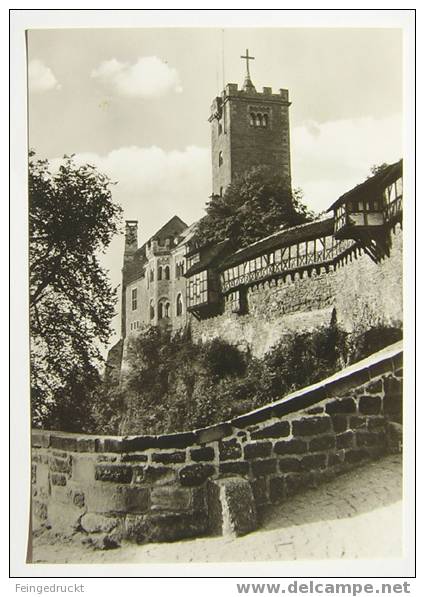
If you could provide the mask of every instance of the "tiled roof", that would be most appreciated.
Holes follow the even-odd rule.
[[[228,267],[233,266],[271,250],[277,248],[290,245],[302,240],[309,240],[318,237],[332,234],[333,230],[333,217],[327,217],[326,219],[318,220],[286,229],[281,230],[244,248],[239,250],[232,254],[220,265],[220,269],[224,269]]]
[[[171,236],[175,237],[179,235],[188,228],[187,224],[177,216],[175,215],[150,238],[152,239],[156,239],[162,242]]]
[[[341,196],[331,205],[327,211],[330,211],[349,200],[357,199],[384,189],[385,187],[393,182],[402,175],[403,160],[402,160],[390,165],[380,172],[373,176],[367,179],[362,183],[353,188]]]
[[[124,269],[123,279],[124,283],[129,283],[143,277],[144,273],[144,268],[147,262],[146,253],[146,246],[149,241],[148,241],[136,250],[131,261],[127,262]],[[173,216],[169,221],[158,230],[155,234],[151,236],[149,240],[157,239],[162,245],[166,239],[172,236],[177,237],[185,233],[188,228],[187,224],[177,216]]]

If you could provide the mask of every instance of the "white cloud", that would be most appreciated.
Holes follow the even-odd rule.
[[[124,209],[123,219],[139,219],[139,245],[146,241],[172,216],[177,215],[189,224],[203,216],[205,204],[211,192],[210,153],[209,149],[195,146],[190,146],[181,151],[166,151],[158,147],[144,147],[132,146],[119,148],[103,156],[92,153],[77,154],[74,159],[79,164],[90,163],[97,167],[99,171],[106,174],[117,183],[112,189],[113,197]],[[105,262],[110,269],[114,284],[119,283],[123,252],[123,237],[113,241]],[[53,170],[57,169],[61,160],[57,158],[49,161]]]
[[[325,210],[343,193],[364,180],[370,172],[370,166],[384,162],[391,163],[402,157],[402,127],[401,116],[395,115],[381,119],[376,119],[368,117],[327,122],[320,124],[313,122],[307,122],[293,129],[291,135],[292,177],[294,186],[299,186],[303,189],[305,202],[311,208],[317,211]]]
[[[179,93],[182,91],[178,71],[156,56],[149,57],[141,57],[133,64],[120,62],[114,58],[110,60],[102,62],[97,68],[92,71],[91,76],[103,82],[112,86],[119,94],[130,97],[158,97],[172,91]]]
[[[34,92],[43,92],[56,89],[60,89],[61,87],[51,69],[45,65],[42,61],[35,59],[30,61],[28,67],[29,89]]]

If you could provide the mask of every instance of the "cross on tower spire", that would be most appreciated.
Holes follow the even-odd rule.
[[[249,56],[249,51],[250,50],[246,49],[246,54],[242,56],[240,56],[240,58],[246,60],[247,77],[250,78],[249,65],[249,60],[253,60],[256,58],[254,57]]]
[[[249,60],[254,60],[255,58],[256,57],[249,56],[249,51],[247,48],[246,51],[245,55],[240,56],[240,58],[245,60],[246,62],[246,75],[244,83],[244,90],[247,91],[255,91],[255,88],[250,78],[249,64]]]

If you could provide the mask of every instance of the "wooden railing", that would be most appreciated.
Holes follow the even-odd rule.
[[[331,248],[287,259],[277,263],[271,264],[252,272],[247,272],[239,276],[227,281],[222,280],[222,291],[226,292],[240,286],[252,283],[266,279],[276,275],[282,275],[313,265],[330,265],[340,256],[354,245],[355,241],[349,239],[340,241]]]
[[[384,221],[389,222],[401,214],[403,207],[402,196],[400,196],[384,207]]]

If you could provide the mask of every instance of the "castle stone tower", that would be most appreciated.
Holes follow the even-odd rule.
[[[243,88],[239,89],[237,84],[227,84],[221,95],[213,100],[209,120],[211,124],[212,146],[212,162],[213,194],[221,195],[235,176],[252,167],[263,165],[271,166],[288,178],[288,186],[291,184],[289,121],[289,108],[288,91],[282,88],[275,95],[270,87],[263,87],[262,92],[257,92],[251,80],[248,61],[253,59],[246,49],[246,55],[241,57],[246,60],[246,75]]]

